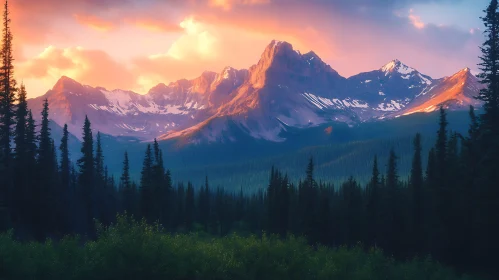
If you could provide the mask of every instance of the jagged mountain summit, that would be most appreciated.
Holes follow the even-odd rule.
[[[148,140],[174,129],[183,129],[202,121],[211,115],[210,111],[224,102],[232,91],[240,85],[247,75],[247,70],[238,70],[231,68],[225,68],[221,73],[205,72],[198,78],[191,80],[183,79],[166,85],[160,84],[154,87],[145,95],[118,89],[110,91],[100,87],[96,88],[81,84],[67,77],[61,77],[54,87],[44,95],[30,100],[29,107],[35,112],[41,112],[43,100],[48,99],[50,106],[50,116],[59,125],[68,124],[69,131],[79,137],[85,116],[88,115],[94,129],[113,136],[130,136],[144,140]],[[40,114],[35,114],[37,118]]]
[[[437,83],[418,94],[413,102],[408,105],[411,105],[397,114],[400,115],[406,115],[419,112],[431,112],[436,110],[442,106],[448,109],[460,109],[468,107],[470,105],[477,107],[482,105],[483,103],[475,98],[480,90],[485,87],[480,82],[478,78],[472,74],[469,68],[464,68],[450,77],[446,77],[442,79]]]
[[[190,80],[185,79],[155,86],[145,95],[123,90],[110,91],[103,88],[86,86],[64,76],[43,96],[30,100],[30,107],[36,112],[40,111],[44,98],[49,100],[52,119],[61,126],[67,122],[72,134],[79,135],[85,115],[89,116],[95,129],[114,136],[131,136],[144,140],[150,140],[156,137],[162,140],[179,139],[184,143],[193,143],[235,141],[242,135],[255,139],[278,142],[286,140],[281,133],[290,128],[304,129],[330,122],[345,122],[350,124],[396,117],[417,112],[430,112],[442,106],[455,110],[481,104],[474,97],[483,86],[467,68],[450,77],[434,79],[395,59],[378,69],[345,78],[324,61],[313,51],[303,54],[293,48],[290,43],[274,40],[265,49],[257,63],[248,69],[238,70],[227,66],[218,73],[205,71],[197,78]]]

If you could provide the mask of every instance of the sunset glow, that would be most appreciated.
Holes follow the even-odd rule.
[[[220,72],[224,67],[247,68],[256,63],[265,47],[273,39],[287,41],[304,53],[313,50],[344,77],[375,69],[395,58],[436,78],[451,75],[455,69],[470,67],[473,72],[477,71],[479,45],[482,40],[481,24],[478,18],[487,1],[469,0],[454,4],[444,1],[435,1],[432,5],[417,0],[386,4],[363,0],[353,5],[350,1],[246,0],[160,1],[76,0],[72,1],[52,0],[18,0],[11,3],[15,56],[16,78],[25,82],[29,97],[43,95],[63,74],[87,85],[129,89],[143,94],[158,83],[166,83],[183,78],[195,78],[206,70]],[[473,17],[460,19],[451,15],[465,9]],[[435,11],[446,11],[437,15]]]

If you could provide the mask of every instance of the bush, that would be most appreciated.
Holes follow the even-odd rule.
[[[100,228],[98,240],[82,244],[77,237],[68,237],[56,243],[49,241],[45,243],[21,243],[14,240],[11,232],[0,235],[0,279],[218,279],[256,279],[260,280],[291,279],[345,279],[358,280],[395,279],[407,280],[426,279],[430,280],[469,279],[464,277],[459,277],[450,270],[441,266],[430,259],[416,260],[404,263],[398,263],[384,256],[380,250],[374,249],[367,253],[359,247],[350,249],[344,247],[329,249],[324,247],[314,248],[308,246],[305,240],[293,237],[283,240],[275,236],[243,237],[233,234],[224,238],[212,238],[195,234],[172,235],[163,233],[161,228],[120,216],[116,224],[106,228]]]

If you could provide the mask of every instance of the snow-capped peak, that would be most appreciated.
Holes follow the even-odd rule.
[[[416,70],[404,64],[400,61],[398,59],[394,59],[382,67],[381,68],[380,70],[386,74],[384,75],[388,75],[388,74],[396,71],[400,74],[405,75],[410,74],[414,72],[416,72]]]

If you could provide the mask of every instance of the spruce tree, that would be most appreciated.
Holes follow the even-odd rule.
[[[123,169],[122,174],[120,178],[120,186],[125,189],[129,189],[131,186],[129,171],[129,162],[128,153],[126,150],[124,154]]]
[[[68,127],[66,123],[63,128],[63,134],[59,148],[61,154],[60,167],[61,181],[62,185],[65,190],[68,190],[70,186],[70,176],[71,170],[69,155],[69,149],[68,144],[69,136]]]
[[[4,164],[5,171],[9,171],[11,155],[11,147],[12,127],[14,124],[16,91],[17,91],[15,78],[14,80],[13,51],[13,45],[12,47],[13,36],[10,27],[11,19],[8,4],[6,0],[4,6],[3,21],[2,44],[0,52],[1,63],[0,70],[0,149],[2,152],[3,160],[0,164]],[[9,172],[6,172],[2,180],[10,184],[11,176]]]
[[[84,213],[86,219],[84,224],[87,232],[93,234],[95,211],[94,212],[95,194],[94,179],[95,173],[94,164],[93,143],[93,139],[91,127],[91,123],[86,115],[83,128],[83,140],[81,150],[82,155],[77,161],[79,168],[79,172],[78,183],[80,191],[81,199],[83,203]]]
[[[24,84],[21,84],[18,96],[18,101],[16,113],[16,123],[14,136],[15,150],[16,166],[18,167],[23,166],[26,149],[26,131],[28,112],[27,95],[26,90]]]
[[[480,91],[479,99],[485,102],[484,106],[485,112],[480,117],[480,133],[479,140],[480,154],[479,165],[476,183],[476,198],[478,202],[478,206],[474,214],[474,223],[476,227],[473,231],[483,233],[477,237],[474,246],[479,257],[474,259],[481,265],[493,266],[494,252],[499,245],[499,206],[497,202],[499,199],[499,188],[496,187],[499,180],[499,69],[499,25],[498,0],[491,0],[490,4],[484,12],[486,14],[482,19],[485,26],[484,34],[486,39],[481,47],[480,68],[481,72],[479,75],[481,81],[486,87]]]
[[[38,158],[39,167],[41,172],[44,176],[48,176],[48,173],[53,174],[48,170],[52,166],[53,156],[52,158],[51,135],[51,130],[49,126],[49,106],[48,101],[49,100],[45,99],[43,105],[41,125],[39,137]]]
[[[28,113],[27,120],[25,138],[26,152],[26,156],[27,166],[31,168],[28,170],[34,170],[36,162],[37,147],[36,126],[31,110]]]
[[[186,191],[185,202],[185,224],[186,230],[190,231],[192,228],[194,220],[195,206],[194,190],[193,185],[189,182],[188,181],[188,186]]]
[[[379,238],[381,234],[381,205],[382,193],[380,181],[380,173],[378,167],[378,163],[377,156],[375,156],[373,162],[373,167],[371,179],[368,185],[366,190],[367,194],[367,206],[368,238],[368,242],[371,246],[375,245],[379,242]]]
[[[33,226],[37,221],[37,216],[40,211],[39,208],[40,182],[38,181],[39,175],[37,171],[37,152],[38,148],[37,146],[36,125],[31,110],[28,112],[25,136],[26,151],[25,152],[26,162],[24,167],[27,172],[31,172],[32,176],[26,176],[25,180],[26,186],[24,197],[26,209],[25,210],[25,220],[29,226],[28,229],[33,233]]]
[[[314,176],[313,178],[314,170],[314,164],[313,159],[314,158],[310,157],[306,172],[306,183],[310,188],[314,187],[315,183]]]
[[[141,199],[140,203],[141,211],[142,216],[146,218],[149,222],[153,222],[154,220],[155,199],[153,189],[153,157],[150,143],[149,145],[148,143],[144,159],[141,173],[140,188],[140,195]]]
[[[499,25],[498,2],[497,0],[492,0],[486,10],[482,11],[487,14],[481,18],[485,26],[484,34],[486,39],[480,48],[482,54],[480,57],[481,62],[479,64],[481,72],[478,76],[486,87],[480,90],[478,98],[479,99],[485,102],[484,107],[485,113],[482,117],[483,125],[486,132],[497,136],[497,123],[499,123]]]
[[[447,146],[448,142],[447,128],[448,124],[447,119],[447,114],[443,107],[440,107],[439,129],[437,133],[437,139],[435,147],[435,151],[437,174],[438,179],[441,186],[445,183],[446,170]]]
[[[16,82],[13,76],[14,72],[13,61],[12,43],[13,37],[10,28],[10,22],[8,4],[6,0],[4,8],[3,21],[2,46],[0,52],[0,57],[2,61],[0,68],[0,178],[2,178],[2,183],[0,183],[0,230],[8,228],[11,222],[11,190],[13,186],[13,180],[11,172],[11,145],[12,127],[14,123],[14,105],[16,89]]]
[[[123,165],[123,169],[122,174],[120,178],[120,190],[122,194],[123,204],[123,210],[127,212],[127,214],[131,215],[135,214],[134,211],[134,197],[133,199],[134,194],[130,178],[129,169],[129,162],[128,153],[129,152],[125,151]]]
[[[100,132],[97,132],[96,143],[95,164],[95,175],[97,176],[97,180],[102,183],[103,181],[104,183],[104,158],[101,141],[101,136]]]
[[[26,172],[33,174],[34,169],[30,169],[27,164],[26,132],[28,111],[27,104],[27,93],[24,84],[22,84],[18,93],[18,101],[16,113],[16,123],[14,137],[15,148],[14,159],[14,195],[13,199],[15,207],[14,213],[19,222],[25,222],[26,217],[25,212],[27,207],[27,200],[26,202],[28,182],[29,178],[25,176]]]
[[[41,113],[42,117],[40,131],[38,137],[39,142],[37,154],[37,187],[32,189],[33,195],[36,200],[35,203],[35,209],[38,209],[35,227],[35,237],[39,240],[43,240],[53,224],[51,223],[53,206],[53,201],[54,173],[55,172],[53,162],[54,158],[53,154],[51,134],[51,130],[49,126],[49,107],[48,100],[44,99],[43,108]]]
[[[397,256],[400,256],[403,252],[403,242],[405,238],[404,233],[405,235],[404,229],[405,227],[403,214],[400,207],[403,205],[400,188],[400,183],[398,174],[397,161],[398,158],[392,148],[390,151],[387,168],[386,183],[386,219],[385,231],[386,229],[385,242],[385,249]]]
[[[421,142],[421,136],[418,132],[414,139],[414,153],[409,184],[411,192],[411,222],[412,230],[411,237],[414,254],[424,248],[423,240],[423,235],[424,231],[423,224],[424,211],[423,207],[424,201],[424,194],[423,187],[424,181],[423,174],[421,153],[422,149]]]

